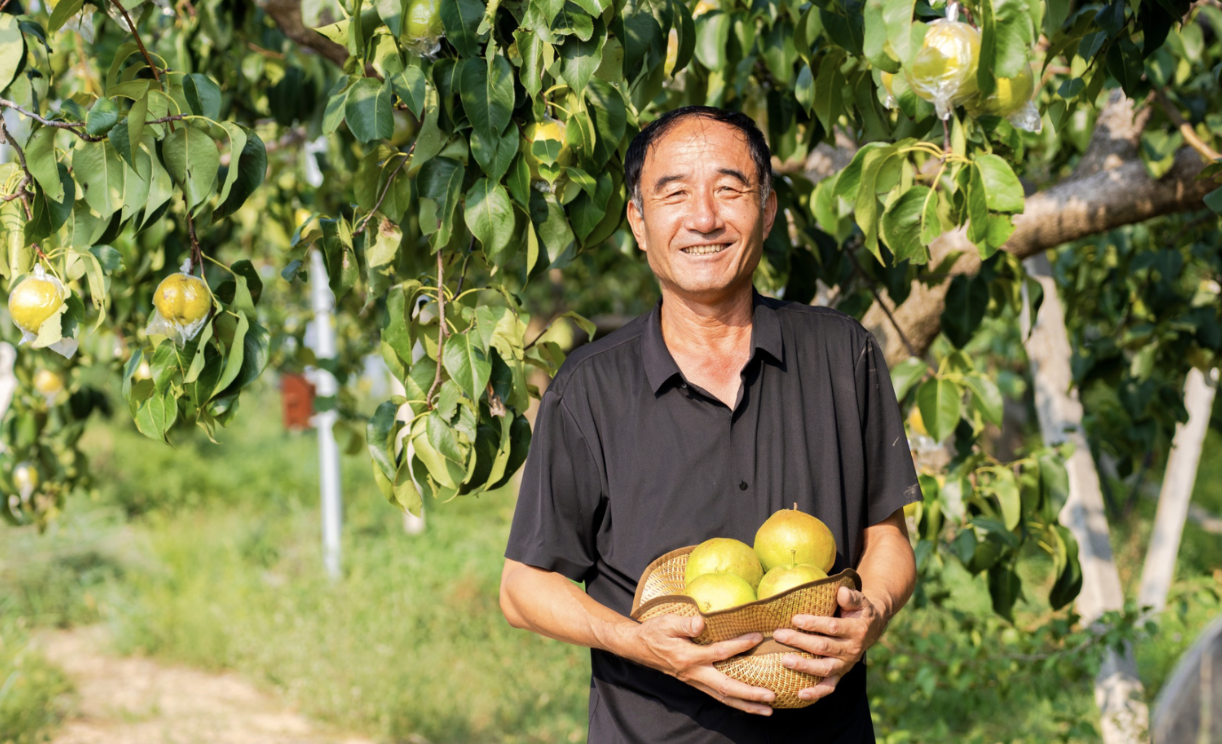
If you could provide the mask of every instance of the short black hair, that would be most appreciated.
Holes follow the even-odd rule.
[[[772,187],[771,155],[770,149],[762,133],[752,118],[742,112],[714,107],[693,105],[683,107],[667,112],[644,128],[632,139],[625,157],[625,181],[629,199],[636,203],[638,210],[642,209],[642,200],[640,180],[644,162],[650,148],[672,128],[685,119],[696,117],[727,124],[739,130],[746,137],[752,159],[756,166],[760,187],[761,204],[767,199]]]

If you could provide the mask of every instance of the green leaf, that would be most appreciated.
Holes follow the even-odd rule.
[[[198,73],[193,73],[185,76],[182,83],[185,96],[192,111],[196,114],[215,121],[220,118],[221,110],[221,92],[219,86],[205,75]]]
[[[1206,194],[1204,198],[1204,202],[1206,206],[1216,213],[1222,214],[1222,186]]]
[[[890,374],[895,395],[898,400],[903,400],[912,387],[922,380],[928,368],[924,361],[918,357],[908,357],[901,362],[891,367]]]
[[[729,14],[717,11],[704,14],[695,20],[696,33],[695,56],[703,66],[711,70],[722,70],[725,66],[725,58],[733,19]]]
[[[400,425],[397,420],[398,402],[391,400],[380,404],[367,424],[366,431],[367,447],[374,464],[388,480],[393,481],[398,468],[395,454],[397,433]]]
[[[844,51],[834,47],[821,58],[815,84],[815,99],[814,112],[825,132],[830,132],[838,119],[843,105],[842,95],[845,79],[839,68],[844,59]],[[856,154],[860,155],[865,148],[861,148]]]
[[[221,126],[229,136],[231,161],[218,198],[219,202],[223,204],[227,199],[241,171],[240,162],[240,155],[245,146],[247,138],[246,133],[240,125],[231,121],[221,122]],[[237,155],[237,160],[233,157]]]
[[[426,418],[428,442],[445,458],[458,465],[465,465],[466,458],[453,430],[437,411],[433,411]],[[461,479],[452,477],[451,478],[456,483]],[[450,474],[455,473],[451,469]]]
[[[443,245],[449,242],[453,227],[454,214],[462,195],[462,183],[465,171],[461,163],[446,157],[439,157],[433,159],[422,168],[417,180],[421,196],[432,201],[435,206],[435,216],[433,224],[424,224],[428,221],[422,216],[420,229],[425,234],[434,235],[434,245]]]
[[[925,426],[931,437],[938,441],[942,441],[951,434],[957,425],[960,417],[962,392],[958,386],[948,380],[940,379],[931,379],[921,384],[917,392],[917,403]]]
[[[496,258],[511,242],[515,225],[514,210],[508,194],[500,184],[486,179],[479,179],[466,194],[464,216],[466,223],[472,234],[480,243],[485,253],[493,263],[497,264]]]
[[[37,126],[26,143],[25,154],[29,171],[48,197],[57,202],[64,201],[64,189],[60,179],[54,146],[55,135],[58,131],[57,128]]]
[[[213,213],[212,218],[214,222],[235,213],[262,183],[267,171],[267,158],[265,145],[254,131],[243,126],[239,125],[246,138],[236,163],[231,159],[224,189],[221,195],[227,194],[221,204]],[[238,139],[234,136],[235,147]],[[235,170],[237,175],[233,177]]]
[[[593,120],[596,133],[596,144],[592,154],[595,165],[602,166],[616,154],[627,130],[627,108],[622,95],[616,87],[598,78],[592,78],[586,88],[585,94]]]
[[[995,477],[990,485],[991,489],[999,504],[1005,528],[1012,531],[1018,526],[1021,515],[1021,498],[1018,484],[1013,472],[1005,467],[994,469]]]
[[[491,373],[491,363],[477,342],[473,341],[470,334],[466,333],[447,337],[443,351],[443,365],[453,381],[472,399],[478,400],[489,380]]]
[[[322,123],[322,130],[324,134],[329,135],[333,134],[344,120],[348,92],[350,81],[360,78],[352,77],[340,77],[331,90],[325,106]]]
[[[94,137],[104,135],[111,130],[119,120],[119,114],[118,105],[110,98],[99,98],[91,108],[86,117],[86,132]]]
[[[510,126],[499,137],[491,141],[486,140],[479,132],[472,130],[470,140],[471,153],[491,182],[499,182],[509,170],[519,146],[520,134],[516,127]]]
[[[204,132],[194,128],[184,126],[167,136],[163,143],[162,150],[166,169],[175,182],[182,187],[187,198],[188,209],[193,210],[211,195],[216,183],[219,165],[219,155],[215,142]]]
[[[66,22],[82,10],[83,6],[84,0],[61,0],[52,10],[49,18],[47,30],[51,33],[55,33],[59,31]]]
[[[913,264],[925,264],[930,260],[927,248],[922,244],[921,237],[926,201],[931,200],[932,190],[925,186],[918,185],[910,188],[889,206],[882,218],[882,235],[894,255],[896,265],[909,259]]]
[[[1079,561],[1079,546],[1072,533],[1063,525],[1053,524],[1050,530],[1055,544],[1053,556],[1055,572],[1057,577],[1049,593],[1049,602],[1053,610],[1058,610],[1066,606],[1078,596],[1082,588],[1083,578]]]
[[[1024,195],[1022,185],[1008,163],[999,156],[991,154],[978,155],[974,163],[979,169],[985,192],[987,206],[989,210],[1007,213],[1021,213],[1024,208]]]
[[[73,174],[84,190],[84,197],[87,204],[100,215],[101,220],[108,221],[115,211],[122,207],[126,166],[108,141],[88,143],[78,143],[73,152]],[[199,134],[206,139],[206,135]]]
[[[945,307],[941,319],[941,330],[949,341],[958,348],[964,348],[982,320],[987,309],[989,298],[988,283],[982,279],[957,275],[952,280],[946,295]]]
[[[455,47],[461,57],[473,58],[479,56],[480,46],[486,38],[488,34],[478,34],[477,30],[485,12],[485,5],[477,0],[447,0],[438,3],[447,41]]]
[[[546,250],[548,268],[560,268],[572,257],[575,246],[575,237],[568,222],[565,210],[553,194],[543,194],[537,191],[532,194],[530,209],[531,219],[536,232],[540,248]]]
[[[459,77],[460,85],[460,96],[464,108],[475,130],[487,141],[496,141],[509,123],[514,104],[513,68],[503,56],[495,55],[490,63],[479,57],[465,60],[462,64]]]
[[[994,612],[1013,623],[1013,606],[1022,593],[1021,580],[1010,564],[1000,562],[993,565],[988,572],[988,586]]]
[[[966,375],[964,379],[965,383],[973,395],[973,402],[975,406],[987,420],[999,426],[1002,424],[1004,401],[1000,390],[992,380],[979,375]]]
[[[573,92],[580,94],[584,91],[591,78],[601,63],[603,46],[607,37],[600,23],[595,33],[589,40],[584,41],[576,36],[570,36],[559,49],[559,53],[561,61],[560,78],[565,81]]]
[[[403,27],[404,0],[374,0],[373,4],[376,8],[378,15],[390,31],[391,35],[397,37],[402,33]],[[393,472],[387,474],[387,478],[394,480]]]
[[[403,237],[402,232],[398,226],[386,219],[378,221],[373,245],[366,250],[366,259],[369,266],[376,267],[387,265],[395,260]]]
[[[250,328],[250,323],[245,314],[238,314],[236,325],[225,362],[224,369],[216,387],[217,391],[224,391],[233,381],[237,379],[243,363],[245,338]],[[221,394],[218,392],[213,398]]]
[[[11,14],[0,14],[0,91],[4,91],[14,79],[25,58],[26,51],[24,37],[21,32],[18,18]]]
[[[1027,7],[1027,0],[991,0],[980,3],[981,44],[977,78],[977,85],[982,95],[989,95],[995,88],[995,77],[1014,78],[1023,66],[1029,63],[1028,55],[1034,43],[1034,29],[1032,19]]]
[[[366,143],[391,137],[394,130],[393,109],[393,91],[390,85],[372,78],[362,78],[349,88],[345,105],[345,120],[354,136],[361,142]]]
[[[403,101],[414,116],[419,120],[425,104],[426,90],[426,80],[423,72],[419,67],[411,66],[390,77],[390,81],[395,94]]]
[[[146,436],[157,441],[165,441],[167,433],[177,419],[178,412],[176,399],[169,392],[165,394],[154,394],[141,404],[137,411],[135,422],[139,431]]]
[[[967,233],[969,240],[978,245],[987,241],[988,229],[988,195],[982,178],[980,169],[976,167],[970,167],[966,169],[967,175],[966,202],[968,222]]]

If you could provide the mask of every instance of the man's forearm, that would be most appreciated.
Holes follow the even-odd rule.
[[[915,559],[909,540],[902,510],[898,510],[889,518],[865,530],[865,544],[862,558],[857,569],[863,584],[862,592],[889,621],[906,603],[914,591],[916,579]]]
[[[501,608],[510,624],[561,641],[627,656],[623,640],[626,633],[636,623],[596,601],[562,575],[507,559],[503,572],[500,593]]]

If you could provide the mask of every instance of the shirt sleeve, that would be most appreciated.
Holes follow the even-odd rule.
[[[595,540],[601,508],[602,492],[600,471],[587,441],[561,395],[549,390],[543,395],[535,423],[534,435],[524,469],[505,557],[542,569],[557,572],[574,581],[585,581],[597,559]]]
[[[867,525],[877,524],[905,505],[923,500],[900,410],[883,353],[872,335],[867,335],[866,343],[857,361],[856,374],[858,405],[861,414],[867,497]]]

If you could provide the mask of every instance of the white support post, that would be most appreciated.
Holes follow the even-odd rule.
[[[1218,368],[1212,369],[1209,377],[1193,367],[1188,373],[1185,385],[1185,406],[1189,415],[1188,421],[1177,425],[1160,492],[1155,521],[1143,570],[1138,599],[1140,606],[1153,608],[1155,614],[1164,609],[1172,580],[1184,524],[1187,517],[1199,462],[1210,419],[1218,381]]]
[[[1066,463],[1071,490],[1058,520],[1071,531],[1078,543],[1083,584],[1075,606],[1084,624],[1094,623],[1105,611],[1123,609],[1124,597],[1109,541],[1109,530],[1097,471],[1082,427],[1083,409],[1075,389],[1070,364],[1072,352],[1064,321],[1064,313],[1047,258],[1041,254],[1024,261],[1029,275],[1043,286],[1043,299],[1035,324],[1025,343],[1030,365],[1039,424],[1045,444],[1073,443],[1075,450]],[[1108,647],[1095,682],[1095,699],[1101,715],[1101,733],[1104,744],[1144,744],[1149,741],[1149,715],[1131,649],[1126,647],[1122,654]],[[1022,325],[1024,335],[1032,326],[1025,302]]]
[[[333,427],[338,413],[332,409],[314,415],[313,421],[318,433],[321,497],[321,509],[324,565],[327,572],[334,580],[341,576],[342,501],[339,452],[333,433]],[[315,248],[311,253],[311,267],[310,274],[312,307],[314,314],[314,349],[317,360],[332,359],[336,352],[333,318],[334,296],[329,287],[326,267],[321,252]],[[319,367],[312,371],[318,396],[333,397],[339,392],[337,382],[329,370]]]

